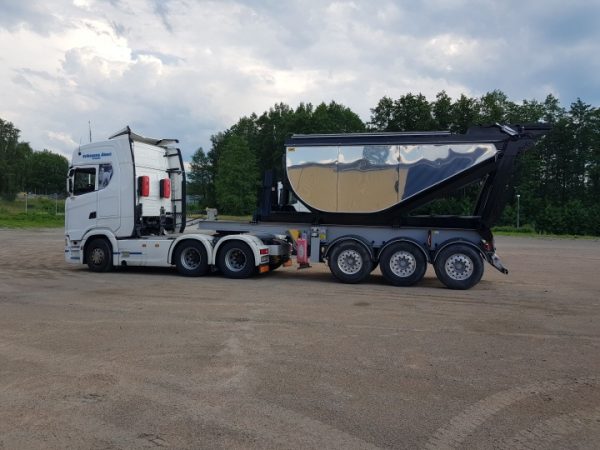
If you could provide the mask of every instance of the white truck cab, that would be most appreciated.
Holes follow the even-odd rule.
[[[66,208],[66,233],[71,240],[80,241],[90,230],[101,229],[110,230],[116,238],[128,237],[179,231],[183,232],[185,225],[185,177],[180,150],[174,146],[178,140],[155,139],[145,138],[135,134],[127,127],[105,141],[82,146],[74,151],[67,183],[68,198]]]

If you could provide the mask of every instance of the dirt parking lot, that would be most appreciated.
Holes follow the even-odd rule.
[[[400,448],[597,449],[600,441],[600,241],[497,238],[498,252],[511,273],[506,277],[487,265],[482,282],[470,291],[453,291],[443,288],[430,269],[421,285],[411,288],[388,287],[377,270],[365,285],[345,285],[335,282],[324,265],[301,271],[289,268],[248,280],[233,281],[214,275],[197,279],[182,278],[170,270],[128,269],[100,275],[63,262],[63,230],[0,231],[0,448],[209,448]]]

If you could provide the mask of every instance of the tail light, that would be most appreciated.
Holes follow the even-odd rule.
[[[149,176],[142,176],[138,177],[138,192],[139,196],[146,197],[150,196],[149,195],[150,187]]]
[[[163,198],[170,198],[171,192],[171,183],[170,179],[166,178],[160,180],[160,197]]]
[[[486,252],[493,252],[494,250],[494,246],[493,241],[484,241],[486,240],[482,241],[483,247]]]

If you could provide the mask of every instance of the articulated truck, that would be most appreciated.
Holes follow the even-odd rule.
[[[497,256],[491,229],[502,213],[517,157],[549,130],[544,123],[526,126],[480,126],[471,128],[464,134],[440,132],[365,133],[293,135],[285,141],[284,180],[276,180],[271,172],[265,173],[258,209],[251,222],[201,220],[193,232],[186,231],[185,171],[177,140],[145,138],[134,133],[127,127],[104,142],[88,144],[75,150],[67,181],[65,260],[86,265],[93,271],[104,272],[118,266],[175,266],[183,276],[201,276],[215,270],[230,278],[245,278],[291,265],[294,252],[301,267],[308,267],[310,262],[326,262],[335,278],[345,283],[358,283],[365,280],[378,265],[386,281],[395,286],[412,286],[424,277],[428,264],[432,264],[439,280],[450,289],[468,289],[480,282],[486,261],[503,273],[508,272]],[[417,208],[469,185],[478,184],[479,194],[471,215],[415,215]]]

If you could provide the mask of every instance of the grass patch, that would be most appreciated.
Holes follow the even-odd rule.
[[[0,228],[57,228],[64,227],[64,215],[53,215],[45,213],[21,213],[16,215],[6,216],[0,213]]]
[[[12,201],[0,200],[0,227],[5,228],[57,228],[64,227],[64,200],[57,200],[46,198],[29,198],[26,203],[24,199],[19,199]]]
[[[524,226],[519,228],[513,227],[501,226],[493,229],[494,235],[499,236],[525,237],[547,239],[568,239],[591,240],[599,240],[600,237],[596,236],[565,234],[563,235],[540,233],[536,231],[530,226]]]

